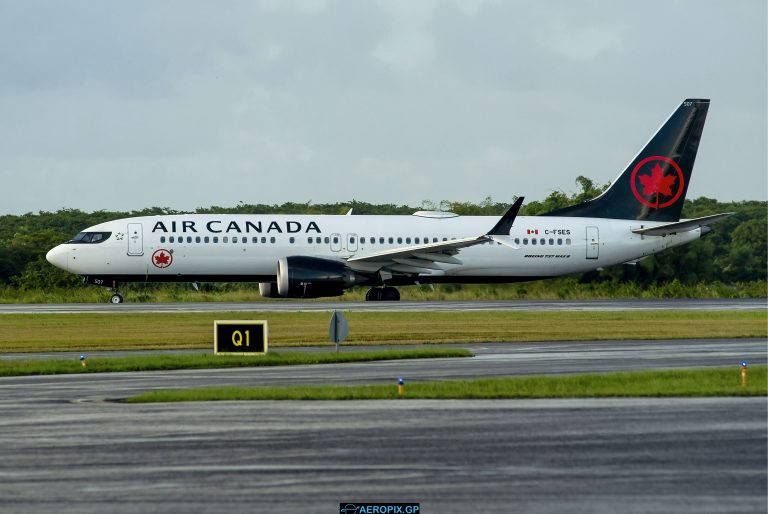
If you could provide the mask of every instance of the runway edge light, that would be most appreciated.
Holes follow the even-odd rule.
[[[747,383],[747,370],[748,364],[746,360],[745,360],[741,362],[741,381],[742,387],[746,387]]]

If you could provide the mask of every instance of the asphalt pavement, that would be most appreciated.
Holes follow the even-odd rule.
[[[226,402],[134,405],[111,401],[151,389],[235,385],[395,383],[396,376],[405,376],[407,381],[517,375],[700,366],[732,366],[737,381],[739,360],[765,364],[768,344],[764,339],[576,342],[471,345],[475,358],[262,368],[0,378],[0,449],[0,512],[84,513],[195,512],[337,512],[340,502],[421,502],[422,512],[613,512],[766,512],[768,406],[765,398],[717,398],[439,401],[419,400],[325,402]]]

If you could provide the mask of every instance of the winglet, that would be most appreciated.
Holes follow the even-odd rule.
[[[492,236],[495,235],[501,235],[508,236],[517,215],[525,198],[520,196],[509,209],[505,213],[497,223],[486,235]]]

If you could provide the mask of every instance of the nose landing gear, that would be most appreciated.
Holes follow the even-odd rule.
[[[82,281],[86,284],[91,284],[103,287],[109,289],[112,294],[109,300],[109,303],[114,304],[120,304],[124,302],[124,297],[118,292],[118,283],[116,279],[88,276],[84,276]]]
[[[110,304],[120,304],[124,302],[123,296],[119,293],[118,288],[118,282],[115,280],[113,280],[111,285],[110,290],[112,294],[109,300]]]

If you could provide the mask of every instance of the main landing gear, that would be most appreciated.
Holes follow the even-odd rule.
[[[374,287],[367,292],[365,297],[366,301],[400,301],[400,293],[396,288],[387,286],[382,288]]]

